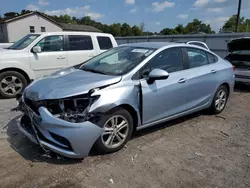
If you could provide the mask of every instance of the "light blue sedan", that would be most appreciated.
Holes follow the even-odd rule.
[[[26,88],[19,101],[21,110],[24,114],[20,121],[19,128],[26,136],[46,150],[51,150],[66,157],[77,158],[82,158],[88,155],[90,150],[93,146],[102,153],[108,153],[117,151],[125,145],[135,131],[205,109],[209,109],[216,114],[221,113],[225,107],[229,96],[233,92],[234,82],[234,69],[231,64],[210,51],[198,46],[181,43],[155,43],[139,43],[122,45],[107,51],[79,65],[54,73],[34,82]]]

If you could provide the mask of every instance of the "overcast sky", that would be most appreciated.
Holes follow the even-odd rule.
[[[72,16],[81,17],[88,15],[95,20],[107,24],[118,22],[122,23],[126,22],[132,25],[139,25],[139,23],[144,22],[145,24],[146,30],[159,32],[162,29],[166,27],[172,28],[179,24],[185,24],[197,18],[203,21],[203,22],[211,24],[212,28],[217,31],[230,16],[237,13],[238,0],[170,0],[166,1],[158,0],[157,1],[153,0],[0,0],[0,14],[2,15],[6,12],[14,11],[19,12],[23,9],[38,10],[47,14],[54,15],[68,14]],[[250,18],[250,0],[242,0],[242,16]]]

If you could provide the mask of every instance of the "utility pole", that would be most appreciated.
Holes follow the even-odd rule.
[[[240,19],[241,5],[242,0],[239,0],[238,7],[237,19],[236,24],[236,32],[238,32],[238,30]]]

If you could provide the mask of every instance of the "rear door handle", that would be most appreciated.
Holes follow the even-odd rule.
[[[183,78],[179,80],[178,83],[184,83],[188,80],[185,78]]]
[[[213,74],[216,73],[216,70],[211,70],[212,75]]]

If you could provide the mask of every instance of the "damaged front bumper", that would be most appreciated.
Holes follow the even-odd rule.
[[[24,116],[19,120],[18,125],[21,132],[25,135],[33,142],[40,145],[42,147],[50,150],[66,157],[73,158],[82,158],[88,156],[89,153],[93,145],[98,138],[103,132],[103,128],[101,128],[97,125],[89,121],[87,121],[80,123],[74,123],[63,120],[56,117],[51,114],[45,107],[38,108],[39,114],[38,116],[24,101],[23,96],[20,100],[20,109],[24,112]]]

